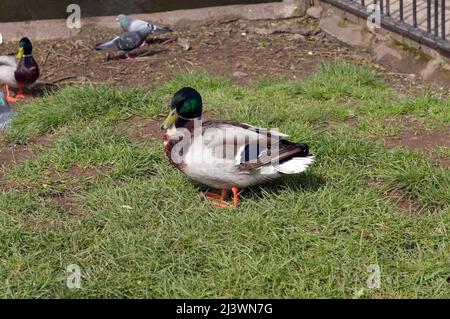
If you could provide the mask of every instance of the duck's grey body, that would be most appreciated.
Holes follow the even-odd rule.
[[[20,87],[16,80],[15,76],[15,72],[17,68],[18,64],[18,62],[15,56],[16,55],[2,55],[4,56],[0,56],[0,83],[2,84],[6,84],[12,87],[16,88]]]
[[[173,127],[167,131],[165,144],[167,148],[169,139],[178,140],[177,136],[181,134],[184,138],[182,144],[172,145],[168,155],[172,162],[177,162],[177,156],[181,154],[178,167],[189,177],[198,182],[217,189],[229,189],[233,187],[243,188],[263,183],[280,177],[286,174],[295,174],[304,171],[313,161],[313,157],[308,155],[308,150],[302,150],[303,144],[293,144],[281,139],[287,136],[275,131],[258,128],[250,125],[229,121],[209,121],[201,123],[201,129],[193,129],[196,124],[177,129]],[[190,143],[184,139],[188,137],[192,139]],[[200,127],[200,120],[196,125]],[[182,145],[184,149],[180,152]]]

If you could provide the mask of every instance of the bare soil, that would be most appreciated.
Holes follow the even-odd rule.
[[[411,150],[417,150],[422,152],[428,156],[439,165],[450,167],[450,160],[447,158],[437,158],[433,155],[433,151],[437,148],[441,147],[446,148],[450,148],[450,126],[445,126],[433,129],[425,128],[420,121],[413,117],[402,117],[404,118],[392,120],[394,123],[403,127],[399,134],[394,136],[384,137],[386,144],[389,148],[402,147]]]
[[[56,136],[48,135],[44,135],[37,138],[32,141],[28,144],[24,145],[12,144],[7,144],[4,140],[4,135],[0,134],[0,178],[2,177],[7,169],[12,166],[33,156],[33,155],[37,149],[50,145],[54,140]],[[1,183],[0,186],[1,189]]]
[[[85,81],[130,86],[150,87],[183,71],[202,70],[210,73],[229,76],[237,83],[243,84],[252,83],[266,76],[281,75],[291,78],[301,78],[313,72],[321,60],[347,60],[359,64],[373,64],[401,91],[419,91],[430,86],[409,75],[387,71],[380,65],[374,64],[371,57],[365,52],[344,46],[337,41],[328,37],[318,29],[317,21],[309,18],[296,18],[292,19],[251,21],[236,19],[231,19],[207,23],[203,25],[181,25],[176,32],[149,39],[147,46],[133,53],[137,58],[133,61],[126,61],[121,53],[106,53],[93,50],[95,44],[108,40],[120,32],[116,29],[108,29],[90,25],[84,26],[76,36],[70,39],[58,40],[34,41],[34,55],[41,68],[41,77],[32,95],[39,95],[42,90],[52,88],[56,85],[75,83]],[[10,53],[16,50],[16,43],[7,43],[0,46],[0,53]],[[448,94],[447,88],[434,88],[438,94]]]

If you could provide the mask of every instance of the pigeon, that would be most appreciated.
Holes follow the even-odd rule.
[[[100,51],[106,50],[113,51],[123,51],[126,55],[128,60],[132,59],[129,53],[133,50],[142,46],[145,44],[145,41],[148,34],[149,30],[143,30],[145,31],[140,31],[126,32],[119,36],[117,36],[111,40],[104,43],[98,44],[95,46],[95,50]]]
[[[9,128],[10,122],[14,114],[14,112],[10,107],[3,92],[0,92],[0,132],[4,131]]]
[[[152,24],[142,20],[134,19],[130,18],[123,14],[121,14],[115,19],[119,24],[121,28],[124,32],[130,32],[147,30],[149,31],[148,35],[158,35],[172,31],[168,28]]]

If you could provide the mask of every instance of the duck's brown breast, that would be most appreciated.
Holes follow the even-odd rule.
[[[182,171],[184,166],[183,162],[174,161],[173,156],[174,156],[173,151],[174,146],[178,143],[179,143],[179,140],[172,139],[168,133],[166,132],[164,136],[164,149],[165,153],[171,164],[175,166],[178,169]],[[179,158],[182,158],[183,154],[183,150],[181,149],[180,151]]]
[[[36,62],[32,56],[28,56],[23,58],[19,60],[18,66],[15,72],[15,78],[17,82],[21,87],[25,87],[29,86],[35,82],[38,78],[40,74],[39,68]]]

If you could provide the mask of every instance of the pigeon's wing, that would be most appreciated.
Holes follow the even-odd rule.
[[[128,30],[130,32],[140,31],[146,28],[150,25],[148,22],[142,20],[134,19],[129,19]]]
[[[97,44],[94,48],[98,51],[105,50],[116,51],[120,49],[118,45],[120,38],[118,37],[116,37],[111,40],[107,42],[101,44]]]
[[[119,37],[119,38],[117,42],[118,48],[123,51],[129,51],[133,50],[137,48],[145,41],[145,37],[144,37],[138,32],[128,32],[123,34]]]

